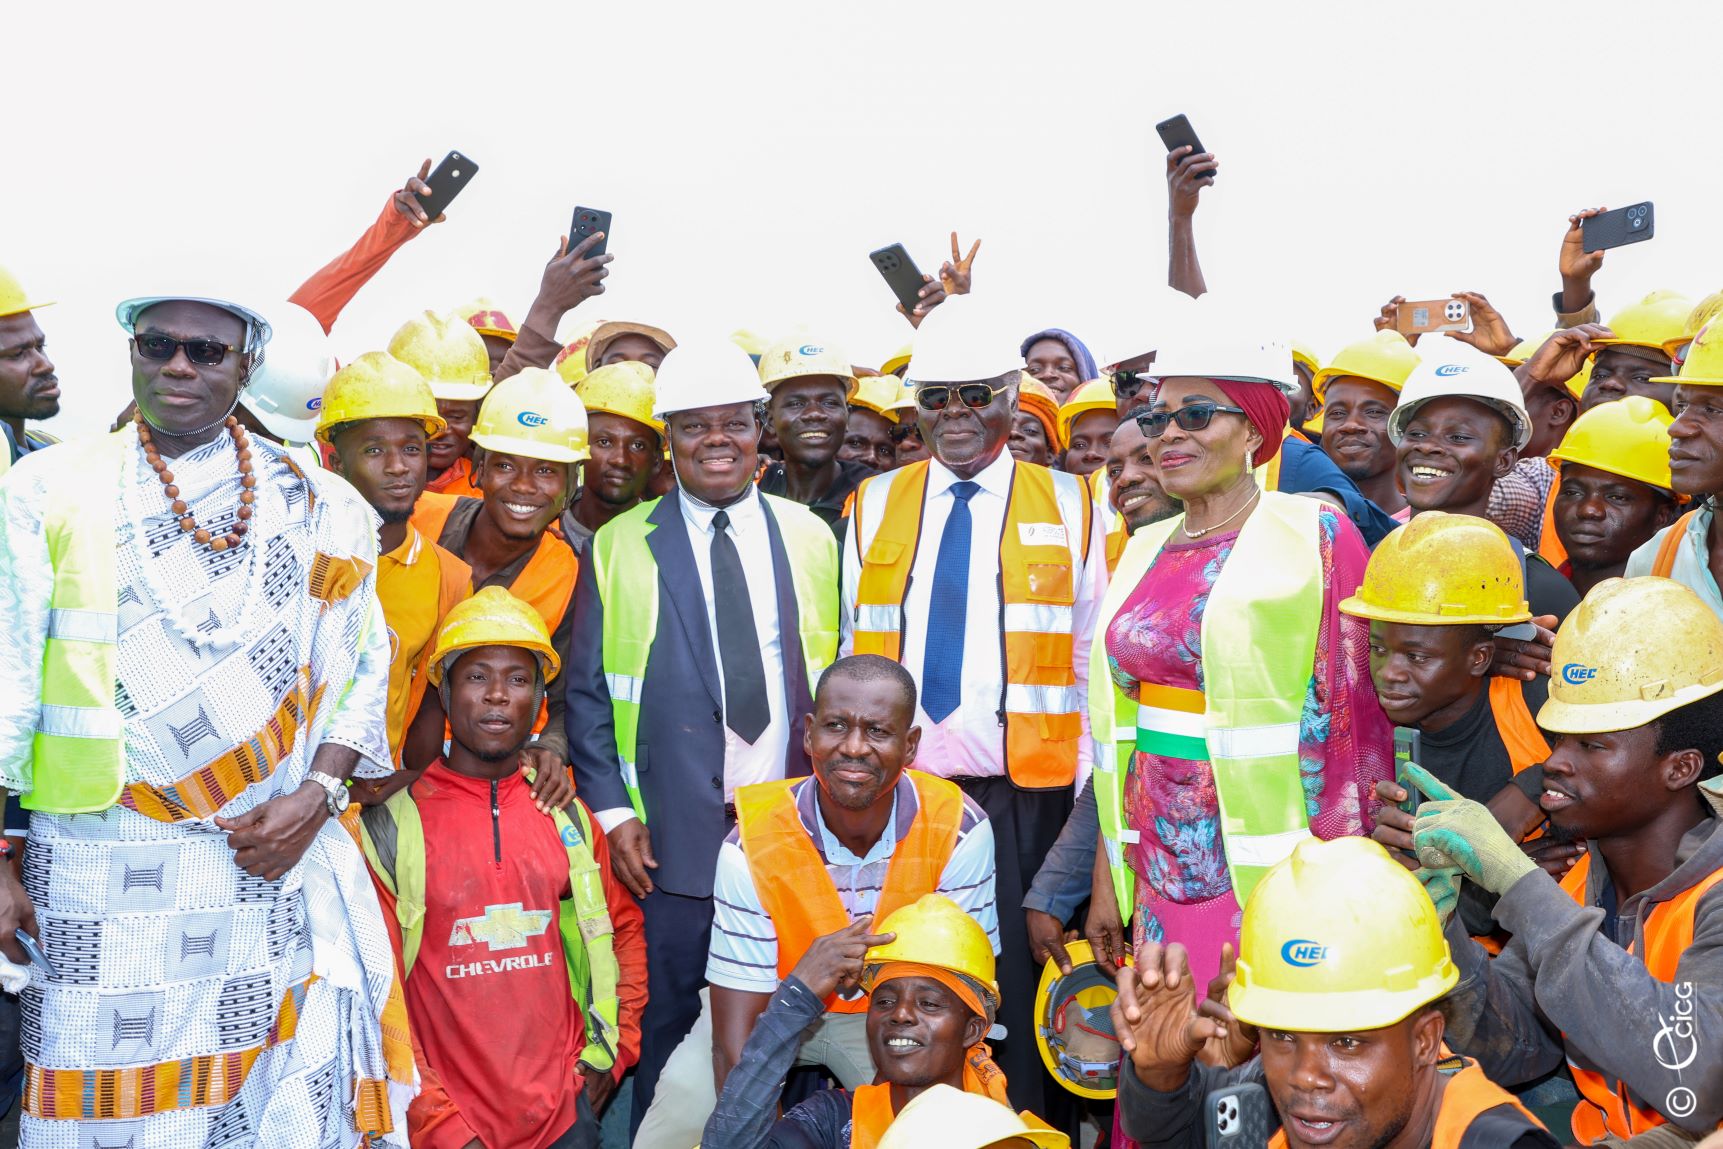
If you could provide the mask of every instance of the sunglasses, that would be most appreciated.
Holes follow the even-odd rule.
[[[945,385],[932,385],[919,388],[915,395],[917,405],[923,410],[930,412],[939,412],[947,408],[954,391],[964,407],[979,410],[989,407],[996,396],[1008,388],[1004,386],[997,387],[977,382],[955,386]]]
[[[1134,398],[1143,387],[1153,383],[1153,379],[1146,373],[1134,370],[1117,370],[1110,376],[1115,397],[1126,399]]]
[[[1163,435],[1169,423],[1174,422],[1183,430],[1190,432],[1200,431],[1208,426],[1216,413],[1229,413],[1243,416],[1248,414],[1243,409],[1235,406],[1208,404],[1197,404],[1173,410],[1161,410],[1139,414],[1135,417],[1138,426],[1146,437],[1158,438]]]
[[[138,351],[144,358],[156,361],[171,361],[182,348],[189,362],[201,366],[215,366],[221,364],[233,347],[215,340],[201,339],[177,340],[169,336],[158,334],[134,334],[134,342]]]

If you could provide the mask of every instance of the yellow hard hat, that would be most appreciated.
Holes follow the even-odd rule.
[[[468,650],[491,645],[514,646],[533,651],[538,656],[546,683],[555,678],[560,668],[559,660],[542,616],[537,610],[502,587],[487,586],[450,609],[439,630],[429,663],[428,678],[431,685],[440,685],[448,665]]]
[[[1312,348],[1307,344],[1294,338],[1290,344],[1291,354],[1295,365],[1302,365],[1308,370],[1313,378],[1321,372],[1322,366],[1320,359]]]
[[[846,398],[856,392],[857,380],[852,371],[847,354],[838,348],[802,337],[792,337],[772,345],[759,355],[757,362],[761,383],[770,393],[779,384],[791,378],[818,376],[832,376],[844,383]]]
[[[1387,1028],[1446,995],[1459,980],[1435,907],[1419,880],[1370,838],[1350,836],[1327,841],[1307,837],[1259,882],[1244,909],[1235,978],[1227,1002],[1238,1021],[1265,1029],[1305,1033],[1355,1032]]]
[[[1049,447],[1054,450],[1060,449],[1060,406],[1058,398],[1047,386],[1025,371],[1021,374],[1018,392],[1019,409],[1033,415],[1043,426]],[[909,389],[908,394],[913,407],[913,389]]]
[[[731,333],[731,340],[748,353],[757,366],[771,344],[766,337],[750,329],[740,328]]]
[[[1556,634],[1551,660],[1555,671],[1549,679],[1549,697],[1537,716],[1538,725],[1555,733],[1576,734],[1629,730],[1641,727],[1678,708],[1723,690],[1723,621],[1687,586],[1667,578],[1644,577],[1628,579],[1612,578],[1596,585],[1568,616]]]
[[[885,375],[893,375],[907,366],[912,356],[913,344],[906,344],[901,347],[880,365],[879,371]]]
[[[878,1149],[924,1149],[928,1146],[938,1146],[942,1149],[988,1149],[992,1146],[1025,1142],[1039,1149],[1069,1149],[1070,1138],[1028,1113],[1020,1115],[992,1098],[936,1083],[908,1102],[878,1139]]]
[[[1109,1011],[1117,995],[1117,986],[1096,964],[1091,943],[1084,941],[1066,942],[1066,950],[1073,968],[1069,975],[1062,975],[1057,964],[1049,959],[1041,974],[1034,1010],[1037,1044],[1045,1067],[1064,1088],[1083,1097],[1104,1099],[1116,1097],[1121,1051]]]
[[[1324,395],[1329,381],[1344,376],[1356,377],[1380,384],[1398,394],[1404,386],[1407,378],[1420,361],[1417,352],[1398,331],[1385,330],[1347,345],[1338,352],[1328,365],[1317,371],[1312,386],[1315,396],[1320,400]]]
[[[429,387],[416,370],[385,352],[366,352],[336,372],[324,392],[315,434],[318,441],[332,444],[332,432],[343,424],[378,418],[406,418],[420,420],[428,437],[442,433],[447,422],[438,414],[435,399]]]
[[[1664,344],[1682,336],[1687,320],[1693,309],[1693,301],[1678,292],[1660,289],[1647,295],[1643,299],[1615,313],[1606,324],[1613,333],[1613,337],[1593,341],[1601,345],[1643,346],[1666,354]]]
[[[1650,381],[1690,386],[1723,386],[1723,323],[1713,322],[1701,330],[1692,340],[1680,369],[1675,375],[1654,378]]]
[[[586,349],[595,330],[601,325],[601,321],[591,321],[578,328],[574,337],[559,352],[551,365],[570,386],[576,386],[588,373],[586,362]]]
[[[655,394],[653,369],[645,363],[625,361],[598,368],[590,373],[574,388],[587,411],[604,411],[630,419],[647,426],[662,434],[665,429],[664,422],[653,415]]]
[[[558,463],[572,463],[589,457],[586,409],[577,394],[549,369],[528,367],[493,387],[482,403],[470,435],[471,442],[487,451],[530,457]]]
[[[0,317],[23,313],[54,305],[49,301],[32,301],[20,282],[4,267],[0,267]]]
[[[1666,491],[1673,490],[1669,457],[1671,415],[1662,403],[1641,395],[1630,395],[1619,400],[1601,404],[1582,414],[1569,426],[1559,446],[1549,454],[1549,460],[1570,462],[1636,480]]]
[[[1532,616],[1525,597],[1522,565],[1505,533],[1488,519],[1428,510],[1388,534],[1371,555],[1358,591],[1338,606],[1342,613],[1371,620],[1418,625],[1475,625],[1502,626],[1528,621]]]
[[[870,949],[865,956],[862,987],[871,993],[880,967],[887,963],[912,963],[942,967],[966,978],[977,987],[984,1000],[996,1011],[999,1003],[999,990],[995,977],[995,955],[986,931],[967,913],[947,896],[929,893],[909,906],[901,907],[874,926],[877,933],[897,935],[892,942]]]
[[[1687,347],[1698,333],[1711,323],[1719,314],[1723,314],[1723,291],[1717,291],[1706,296],[1693,308],[1684,324],[1682,334],[1665,342],[1663,349],[1677,364],[1685,358]]]
[[[482,336],[496,336],[512,342],[518,337],[518,328],[500,307],[487,297],[480,297],[458,310],[458,316]]]
[[[389,353],[418,372],[426,381],[437,399],[449,401],[468,401],[482,399],[491,387],[489,358],[479,332],[458,315],[441,316],[427,311],[402,325],[392,337],[388,347]]]
[[[604,321],[596,327],[589,338],[586,351],[586,364],[589,372],[602,365],[603,358],[612,342],[625,335],[641,335],[655,343],[665,356],[676,348],[676,341],[664,330],[647,324],[625,321]]]
[[[1069,448],[1072,423],[1083,413],[1098,410],[1116,414],[1117,402],[1109,380],[1095,379],[1081,384],[1057,410],[1057,447],[1062,450]],[[1023,405],[1021,384],[1019,394],[1019,406]]]
[[[872,411],[884,417],[894,424],[900,421],[899,409],[895,405],[903,392],[902,381],[891,375],[876,375],[857,378],[857,386],[848,399],[849,405]]]

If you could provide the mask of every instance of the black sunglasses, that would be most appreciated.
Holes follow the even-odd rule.
[[[172,360],[182,347],[190,363],[201,366],[215,366],[221,364],[233,347],[215,340],[201,339],[177,340],[167,335],[136,333],[134,337],[134,342],[140,354],[147,359],[164,362]]]
[[[1116,398],[1133,399],[1141,389],[1152,382],[1151,378],[1142,372],[1131,370],[1118,370],[1112,373],[1111,381]]]
[[[1198,431],[1207,427],[1216,413],[1229,413],[1244,416],[1247,412],[1235,406],[1208,404],[1197,404],[1173,410],[1158,410],[1139,414],[1135,417],[1138,426],[1146,437],[1158,438],[1163,435],[1169,423],[1176,422],[1181,429],[1190,432]]]
[[[942,412],[948,405],[954,391],[964,407],[977,410],[987,408],[998,394],[1006,390],[1006,386],[996,387],[978,382],[958,385],[931,385],[919,388],[915,395],[917,405],[923,410],[930,412]]]

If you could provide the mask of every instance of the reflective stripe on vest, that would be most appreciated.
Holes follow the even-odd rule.
[[[1568,1065],[1582,1100],[1572,1115],[1572,1131],[1579,1144],[1592,1144],[1606,1137],[1629,1138],[1666,1123],[1666,1118],[1652,1108],[1638,1104],[1621,1081],[1609,1081],[1602,1073],[1581,1068],[1569,1058]],[[1634,943],[1623,948],[1641,959],[1652,977],[1667,984],[1674,983],[1680,959],[1692,943],[1697,909],[1701,898],[1723,879],[1723,870],[1717,870],[1698,883],[1640,912],[1639,933],[1646,943],[1642,954]],[[1582,907],[1590,905],[1587,891],[1591,854],[1582,855],[1559,884]]]
[[[1681,546],[1693,517],[1697,514],[1700,508],[1696,508],[1683,514],[1667,529],[1655,555],[1650,574],[1664,577],[1670,577]]]
[[[122,717],[114,704],[117,682],[117,601],[115,501],[129,445],[123,431],[86,442],[63,445],[46,486],[42,525],[54,578],[49,627],[43,655],[40,704],[32,750],[32,790],[20,799],[25,808],[57,813],[93,812],[108,809],[119,800],[124,782]]]
[[[1466,1060],[1462,1067],[1455,1069],[1438,1067],[1438,1071],[1446,1079],[1430,1143],[1430,1149],[1461,1149],[1466,1134],[1479,1118],[1504,1107],[1515,1116],[1526,1131],[1543,1130],[1544,1126],[1513,1095],[1491,1081],[1476,1063]],[[1269,1139],[1269,1149],[1287,1149],[1287,1139],[1283,1127]],[[1518,1138],[1490,1142],[1490,1146],[1510,1144]]]
[[[1254,513],[1247,519],[1210,594],[1201,626],[1204,693],[1150,684],[1140,685],[1138,701],[1130,699],[1107,673],[1106,633],[1127,599],[1151,569],[1165,542],[1183,521],[1182,515],[1143,527],[1132,536],[1105,598],[1092,643],[1089,706],[1091,734],[1095,741],[1096,794],[1104,842],[1123,921],[1133,913],[1135,877],[1122,850],[1139,839],[1125,824],[1123,790],[1133,751],[1146,744],[1170,756],[1209,760],[1214,773],[1224,846],[1235,897],[1242,907],[1259,879],[1310,833],[1298,752],[1299,725],[1311,678],[1324,592],[1319,543],[1321,501],[1266,491]],[[1134,732],[1119,731],[1116,719],[1135,710],[1139,725]]]
[[[610,694],[619,768],[636,814],[644,823],[647,817],[639,787],[637,761],[641,699],[659,614],[659,581],[656,562],[647,541],[656,527],[647,517],[658,504],[657,499],[637,505],[598,530],[587,551],[604,609],[602,667]],[[835,542],[831,528],[798,503],[761,493],[764,508],[777,525],[785,547],[797,609],[797,628],[811,693],[821,672],[836,658],[838,639],[838,602],[839,572]]]
[[[818,787],[817,779],[791,779],[743,786],[736,793],[737,824],[742,847],[755,888],[777,936],[779,979],[786,977],[816,939],[848,927],[852,921],[800,816],[794,789],[801,782]],[[892,854],[873,917],[878,921],[936,889],[957,844],[964,808],[963,794],[954,783],[912,769],[906,772],[917,794],[918,808],[908,830]],[[828,1012],[849,1014],[867,1011],[865,994],[848,1001],[833,994],[824,1001]]]
[[[1555,528],[1554,511],[1557,496],[1561,487],[1560,460],[1546,460],[1555,473],[1545,499],[1541,524],[1537,553],[1554,568],[1560,568],[1569,558]]]
[[[1547,761],[1550,752],[1549,745],[1537,725],[1526,704],[1522,685],[1519,680],[1500,676],[1491,676],[1489,688],[1489,701],[1498,733],[1509,755],[1514,775],[1529,767]]]
[[[586,810],[576,802],[578,824],[561,809],[550,814],[568,856],[571,896],[559,904],[559,925],[572,996],[584,1016],[584,1045],[578,1061],[604,1072],[614,1067],[619,1047],[619,968],[613,948],[613,932],[600,868],[591,849],[592,827]],[[361,846],[373,871],[396,898],[396,917],[402,931],[402,960],[404,976],[412,973],[422,943],[426,903],[426,848],[422,820],[409,790],[394,794],[383,806],[366,807],[361,813]]]
[[[1020,462],[1014,467],[999,549],[1003,681],[999,713],[1005,729],[1005,766],[1012,783],[1027,790],[1067,787],[1075,780],[1081,729],[1081,701],[1075,677],[1073,625],[1075,589],[1092,522],[1090,492],[1078,479]],[[902,663],[905,601],[919,545],[930,464],[925,461],[865,480],[858,490],[855,526],[861,556],[853,634],[854,654],[877,654]],[[1046,541],[1049,527],[1057,531],[1057,541]]]

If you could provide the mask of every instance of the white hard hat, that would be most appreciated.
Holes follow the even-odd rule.
[[[728,338],[687,342],[666,355],[656,374],[653,417],[662,419],[674,412],[749,402],[762,402],[769,399],[755,365],[747,352]]]
[[[117,305],[115,314],[120,326],[129,334],[134,333],[136,317],[146,309],[164,302],[181,301],[201,303],[225,310],[241,319],[246,325],[246,346],[242,349],[248,353],[256,353],[271,339],[272,328],[268,319],[260,312],[237,302],[194,291],[187,293],[165,293],[130,298]]]
[[[972,382],[995,379],[1022,368],[1022,360],[1018,352],[1019,339],[1013,328],[995,320],[983,305],[966,298],[949,299],[926,316],[916,334],[906,375],[911,384]]]
[[[1498,411],[1509,420],[1513,430],[1515,449],[1523,449],[1532,437],[1532,427],[1519,384],[1511,370],[1493,357],[1453,338],[1426,336],[1418,345],[1419,361],[1406,378],[1398,403],[1391,414],[1388,429],[1391,441],[1397,446],[1403,438],[1406,426],[1426,402],[1443,397],[1470,397]]]
[[[925,1090],[901,1110],[879,1139],[879,1149],[918,1149],[935,1144],[943,1149],[981,1149],[1018,1138],[1042,1149],[1067,1149],[1070,1138],[1040,1122],[1032,1123],[993,1099],[938,1083]]]
[[[269,308],[273,335],[262,363],[240,394],[240,403],[253,414],[269,433],[285,442],[308,443],[314,438],[324,391],[336,370],[336,363],[321,323],[301,306],[284,301]]]
[[[1155,384],[1170,377],[1196,377],[1233,382],[1254,382],[1271,384],[1289,395],[1297,391],[1297,385],[1290,346],[1282,340],[1244,337],[1190,337],[1169,336],[1157,350],[1149,377]]]

